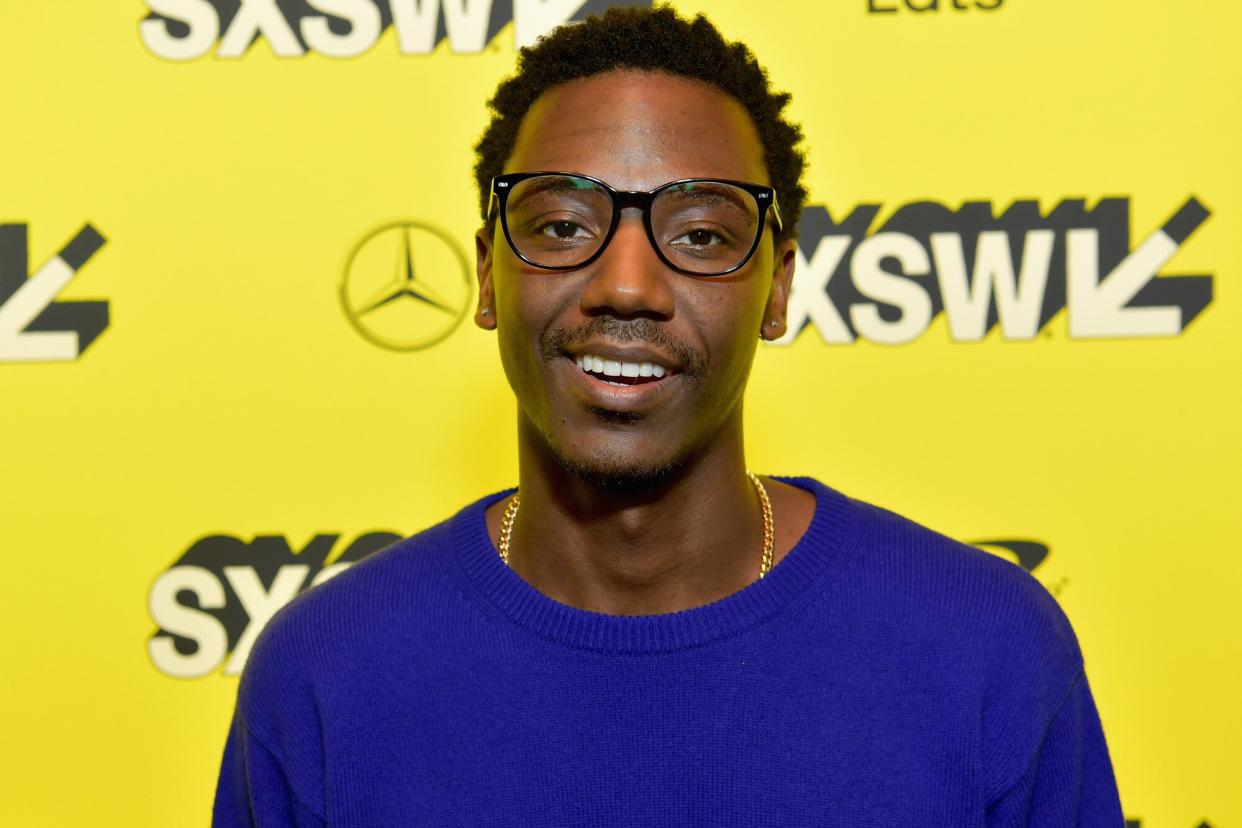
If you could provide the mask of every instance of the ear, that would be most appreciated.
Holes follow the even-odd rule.
[[[495,228],[486,224],[475,233],[476,247],[476,274],[479,287],[475,321],[477,326],[486,330],[493,330],[497,327],[492,278]]]
[[[787,328],[787,308],[796,262],[796,240],[791,239],[780,242],[777,247],[772,276],[772,283],[764,315],[760,337],[766,340],[776,340],[785,335]]]

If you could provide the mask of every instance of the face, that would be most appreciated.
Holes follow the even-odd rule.
[[[568,271],[544,270],[525,263],[509,247],[498,220],[476,235],[480,304],[475,323],[497,331],[503,368],[519,402],[521,436],[585,479],[621,485],[659,478],[724,439],[740,439],[742,396],[759,337],[776,338],[784,333],[785,309],[794,260],[794,242],[774,243],[775,224],[770,217],[758,248],[744,267],[724,277],[688,277],[664,265],[650,243],[638,208],[626,208],[604,253],[587,265]],[[504,172],[559,171],[591,175],[618,190],[651,190],[672,180],[703,177],[769,184],[760,141],[749,114],[733,99],[711,85],[665,74],[618,71],[569,82],[544,93],[526,114]],[[620,364],[623,377],[590,371],[596,359]]]

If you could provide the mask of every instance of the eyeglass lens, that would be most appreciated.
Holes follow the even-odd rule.
[[[754,197],[747,190],[722,182],[698,181],[668,186],[658,192],[651,207],[651,228],[658,248],[673,266],[704,275],[723,273],[740,264],[749,254],[760,231],[760,214]],[[525,179],[516,184],[507,197],[506,218],[510,239],[519,253],[530,262],[545,267],[573,267],[590,259],[603,244],[613,221],[613,201],[607,190],[589,179],[566,175],[548,175]]]

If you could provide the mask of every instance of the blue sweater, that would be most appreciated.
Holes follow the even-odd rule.
[[[265,627],[244,670],[215,800],[215,825],[459,826],[1110,826],[1124,825],[1106,744],[1072,627],[1050,594],[1020,567],[801,477],[784,480],[815,493],[816,511],[805,537],[764,579],[709,605],[659,616],[609,616],[560,605],[531,587],[501,561],[485,530],[484,508],[508,492],[485,497],[443,523],[382,551],[292,601]]]

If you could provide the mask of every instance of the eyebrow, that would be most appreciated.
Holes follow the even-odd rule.
[[[712,187],[720,182],[706,181],[690,182],[670,188],[669,192],[692,200],[716,203],[725,202],[731,203],[749,215],[754,213],[754,205],[753,200],[744,199],[736,189],[727,185]]]
[[[567,175],[558,175],[554,174],[524,181],[517,199],[518,203],[529,198],[550,192],[594,191],[603,194],[607,193],[597,184],[588,180]]]
[[[510,203],[519,209],[541,196],[552,194],[566,194],[566,192],[591,192],[606,201],[609,194],[592,180],[570,178],[566,175],[550,175],[545,178],[524,180],[514,199],[513,191],[509,196]]]

